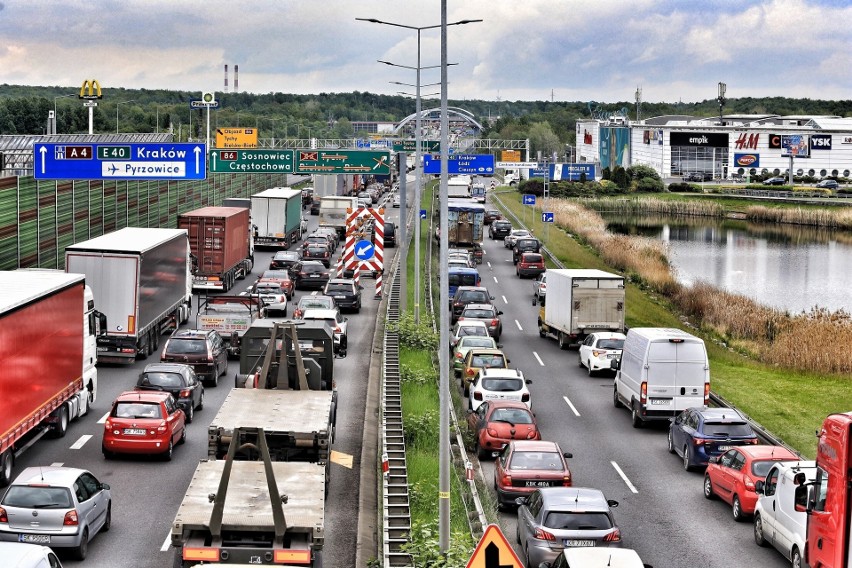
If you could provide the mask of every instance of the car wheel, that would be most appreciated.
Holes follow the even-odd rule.
[[[589,359],[587,362],[587,368],[588,376],[591,377],[595,374],[594,373],[591,367],[591,363]]]
[[[103,525],[100,531],[107,532],[111,529],[111,503],[108,503],[107,510],[105,520]]]
[[[181,437],[178,442],[179,445],[181,445],[185,444],[186,440],[186,428],[185,426],[182,432]]]
[[[613,389],[613,404],[615,408],[620,408],[622,405],[619,399],[617,389],[615,386]]]
[[[643,425],[643,421],[640,415],[639,410],[635,402],[634,402],[631,408],[631,421],[633,428],[641,428]]]
[[[673,436],[671,430],[672,429],[669,429],[667,437],[668,441],[668,449],[669,453],[674,454],[676,453],[673,440]]]
[[[194,417],[194,409],[191,403],[188,408],[188,409],[185,410],[186,420],[187,425],[188,424],[193,422]]]
[[[204,391],[202,388],[201,393],[201,394],[198,405],[196,406],[197,410],[203,410],[204,406]]]
[[[691,451],[688,446],[684,446],[683,453],[683,469],[686,471],[692,471],[691,456]]]
[[[703,487],[703,492],[705,499],[711,500],[715,498],[712,487],[712,483],[709,475],[705,473]]]
[[[754,518],[753,530],[754,538],[756,544],[761,547],[764,547],[768,544],[764,536],[762,524],[762,520],[759,514],[756,514]],[[794,561],[792,566],[798,566]]]
[[[106,449],[103,445],[102,447],[102,452],[104,456],[105,460],[110,460],[114,459],[115,455],[115,453]]]
[[[218,383],[219,376],[217,371],[214,375],[212,379],[209,379],[208,383],[211,387],[215,387],[219,384]]]
[[[582,354],[579,354],[578,357],[578,366],[582,368],[582,367],[586,366],[585,365],[582,358]]]
[[[173,456],[173,453],[174,445],[171,439],[170,438],[167,450],[163,453],[162,457],[164,461],[171,461]]]
[[[793,550],[791,552],[791,564],[793,568],[802,568],[803,564],[801,554],[798,548],[794,546]]]
[[[734,495],[732,503],[732,513],[733,517],[736,522],[740,522],[744,520],[745,516],[742,510],[740,499],[738,495]]]
[[[80,560],[85,560],[88,550],[88,528],[84,528],[79,545],[72,550],[72,555],[75,559]]]

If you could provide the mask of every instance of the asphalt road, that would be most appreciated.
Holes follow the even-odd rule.
[[[485,260],[479,268],[483,283],[495,298],[495,304],[504,312],[501,342],[512,367],[520,369],[530,379],[531,403],[544,439],[556,441],[564,451],[574,453],[570,461],[574,486],[599,488],[609,498],[620,502],[614,512],[622,534],[623,547],[636,549],[644,561],[658,568],[678,568],[781,567],[790,565],[772,548],[760,548],[753,543],[751,522],[738,523],[733,520],[730,506],[719,501],[707,501],[702,494],[703,472],[684,472],[680,459],[668,453],[665,424],[636,429],[632,428],[628,411],[612,407],[612,375],[588,377],[586,369],[580,367],[577,350],[560,351],[555,340],[540,338],[537,329],[538,307],[532,307],[532,280],[517,278],[510,252],[501,241],[491,241],[485,232]],[[501,528],[523,560],[523,553],[516,541],[516,511],[499,512]],[[488,485],[493,486],[493,460],[483,460],[482,473]]]
[[[88,559],[76,562],[60,552],[64,565],[92,568],[114,568],[118,567],[153,568],[172,566],[175,551],[170,545],[170,527],[186,488],[199,460],[207,458],[207,428],[233,384],[232,379],[238,371],[238,361],[230,361],[228,372],[215,388],[205,388],[205,409],[196,413],[194,422],[188,426],[187,444],[176,447],[172,462],[145,457],[122,457],[106,462],[101,452],[102,424],[112,402],[119,393],[132,389],[139,374],[147,363],[157,361],[153,355],[146,360],[124,367],[99,366],[99,386],[96,402],[88,416],[71,424],[66,437],[59,439],[42,439],[20,457],[14,469],[17,473],[30,466],[58,464],[89,469],[99,480],[110,484],[113,498],[112,528],[109,532],[97,535],[90,544]],[[325,542],[323,561],[326,568],[355,566],[359,489],[361,440],[364,426],[365,403],[373,337],[379,301],[374,299],[374,281],[365,277],[361,312],[344,314],[349,320],[347,358],[335,360],[335,379],[339,397],[336,436],[332,449],[343,454],[344,461],[351,455],[352,467],[333,463],[326,509]],[[255,253],[256,265],[251,275],[238,283],[230,293],[241,293],[266,269],[274,251],[262,250]],[[309,232],[316,226],[318,217],[305,213],[309,221]],[[389,266],[397,249],[387,249],[385,258]],[[387,209],[389,220],[398,218],[398,209]],[[297,291],[290,312],[300,296],[311,292]],[[339,255],[343,249],[342,242],[336,251]]]

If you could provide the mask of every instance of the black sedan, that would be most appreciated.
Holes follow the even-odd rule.
[[[315,260],[321,262],[326,268],[330,268],[331,258],[331,254],[330,247],[327,243],[323,244],[314,243],[310,243],[303,249],[302,256],[302,260]]]
[[[136,390],[145,390],[162,391],[171,393],[186,416],[186,423],[192,423],[194,416],[194,411],[203,409],[204,397],[204,387],[198,379],[192,367],[188,365],[173,363],[156,363],[147,365],[140,375],[136,386]]]
[[[270,269],[287,269],[301,259],[299,253],[296,251],[277,251],[270,262]]]
[[[777,176],[773,177],[767,179],[763,181],[763,185],[783,185],[787,184],[787,179],[784,177]]]
[[[319,261],[309,260],[305,260],[293,265],[290,269],[290,275],[296,289],[299,290],[311,288],[318,289],[323,289],[328,282],[330,278],[328,269]]]

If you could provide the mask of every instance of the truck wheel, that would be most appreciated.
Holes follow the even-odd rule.
[[[66,435],[69,421],[68,405],[63,404],[57,411],[57,420],[51,433],[51,438],[61,438]]]
[[[11,448],[1,454],[0,457],[0,486],[6,486],[12,481],[12,472],[14,461],[14,457]]]
[[[615,408],[620,408],[622,405],[619,399],[618,394],[617,387],[613,387],[613,404]]]
[[[633,428],[641,428],[644,424],[644,423],[639,412],[639,410],[635,402],[634,402],[631,408],[631,421]]]
[[[791,553],[791,566],[794,568],[801,568],[803,565],[801,553],[795,545]]]
[[[149,333],[145,333],[138,341],[137,354],[137,359],[142,360],[146,359],[151,352],[151,347],[150,343],[151,339]]]
[[[538,324],[538,328],[539,336],[542,338],[546,338],[547,334],[543,326],[541,321],[539,320]]]
[[[567,340],[567,338],[564,333],[560,331],[558,335],[558,341],[559,347],[561,350],[565,350],[569,348],[569,343]]]

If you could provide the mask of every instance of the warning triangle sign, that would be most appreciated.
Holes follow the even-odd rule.
[[[486,529],[476,548],[465,568],[524,568],[522,563],[498,526],[494,524],[489,524]]]

